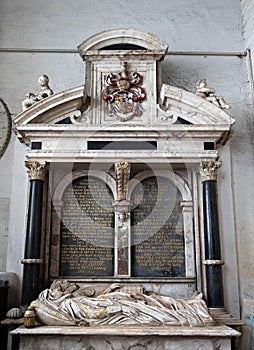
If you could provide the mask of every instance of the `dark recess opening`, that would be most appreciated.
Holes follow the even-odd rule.
[[[155,141],[88,141],[88,150],[156,150],[157,148],[157,142]]]
[[[146,48],[133,44],[129,44],[127,43],[125,44],[116,44],[107,46],[100,49],[101,50],[146,50]]]
[[[215,146],[214,142],[204,142],[204,150],[215,150]]]
[[[31,149],[33,150],[37,150],[42,148],[42,142],[32,142],[31,145]]]

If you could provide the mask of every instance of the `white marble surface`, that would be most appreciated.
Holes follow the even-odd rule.
[[[36,350],[56,350],[60,349],[85,350],[166,350],[198,350],[202,349],[211,350],[217,349],[224,350],[231,350],[231,343],[230,339],[190,339],[172,338],[172,339],[156,337],[124,337],[120,336],[116,337],[106,337],[96,336],[96,338],[90,337],[75,336],[75,337],[68,336],[62,337],[50,336],[52,337],[41,337],[37,338],[33,337],[29,337],[21,338],[19,350],[34,350],[36,346]]]
[[[178,350],[185,349],[196,350],[201,349],[212,350],[216,349],[225,350],[231,350],[231,338],[241,334],[226,326],[210,327],[142,327],[52,327],[38,327],[31,329],[25,329],[23,326],[11,332],[14,335],[20,335],[20,350],[45,350],[43,349],[51,350],[66,349],[79,350],[83,349],[90,350],[145,350]]]
[[[26,328],[22,326],[13,331],[12,334],[27,335],[103,335],[116,336],[120,333],[122,334],[120,335],[131,336],[150,335],[176,337],[180,336],[189,337],[221,337],[226,338],[240,335],[240,333],[229,327],[224,325],[218,326],[195,327],[177,326],[133,326],[129,325],[117,326],[103,326],[91,326],[87,327],[77,326],[40,326],[32,328]]]

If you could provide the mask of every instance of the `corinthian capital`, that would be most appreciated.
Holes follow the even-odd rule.
[[[218,160],[216,161],[201,161],[199,169],[201,175],[201,179],[202,181],[215,180],[217,179],[217,172],[220,167],[221,167],[222,163],[222,162]]]
[[[46,162],[30,161],[25,161],[25,165],[28,169],[29,179],[32,180],[40,180],[44,181],[47,170],[47,164]]]

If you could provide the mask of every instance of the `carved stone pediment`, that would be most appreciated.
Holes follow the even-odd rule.
[[[230,126],[234,124],[235,120],[227,113],[218,107],[195,95],[195,94],[173,86],[163,84],[160,93],[160,99],[161,103],[157,106],[156,120],[149,123],[145,121],[138,123],[148,127],[151,125],[155,126],[167,124],[173,124],[177,123],[177,119],[181,118],[183,124],[214,126],[219,125]],[[84,120],[84,115],[89,115],[89,109],[82,113],[82,108],[86,103],[86,86],[79,86],[55,94],[35,104],[15,117],[14,122],[17,126],[37,124],[44,125],[53,125],[59,123],[69,117],[70,119],[69,124],[87,124]],[[130,121],[129,123],[120,124],[123,126],[134,124]],[[105,121],[99,124],[111,124]],[[112,125],[116,124],[115,118]]]
[[[228,114],[218,107],[191,92],[169,85],[163,84],[160,93],[160,98],[161,102],[160,109],[166,113],[173,118],[176,123],[177,118],[181,118],[186,122],[195,125],[227,125],[229,126],[233,124],[235,120]],[[158,119],[162,121],[166,120],[165,115]]]
[[[85,85],[69,89],[52,95],[37,102],[22,112],[14,118],[15,130],[20,140],[30,145],[29,158],[42,158],[47,161],[54,159],[72,159],[78,152],[80,161],[90,161],[95,155],[108,159],[114,159],[123,144],[133,146],[125,149],[122,153],[126,159],[139,155],[157,160],[166,157],[172,158],[178,161],[183,158],[217,158],[217,148],[226,142],[230,135],[234,119],[218,106],[193,93],[180,88],[160,83],[161,64],[167,52],[167,44],[152,34],[130,29],[121,29],[102,32],[89,38],[79,45],[79,51],[82,58],[86,63]],[[154,144],[154,150],[142,148],[146,142]],[[118,142],[115,151],[107,146],[112,142]],[[141,152],[137,152],[135,148],[141,145]],[[132,145],[134,141],[144,143],[138,144]]]
[[[49,125],[57,123],[58,121],[66,118],[78,111],[82,105],[86,97],[86,93],[85,86],[81,86],[75,87],[67,90],[56,93],[36,103],[24,111],[19,114],[15,117],[14,122],[17,126],[32,124],[38,124]]]

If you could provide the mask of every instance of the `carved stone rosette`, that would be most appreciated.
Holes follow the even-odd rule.
[[[220,167],[221,167],[222,163],[222,162],[218,160],[216,161],[201,161],[200,165],[199,170],[201,177],[202,182],[212,180],[217,180],[217,172]]]
[[[44,181],[45,179],[46,173],[48,169],[47,168],[47,163],[45,162],[41,162],[35,161],[33,162],[29,161],[25,161],[25,165],[28,169],[29,179],[32,180],[40,180]]]
[[[130,174],[130,165],[125,161],[122,161],[115,163],[116,183],[117,200],[120,201],[125,200],[127,199],[127,195],[128,185]]]

